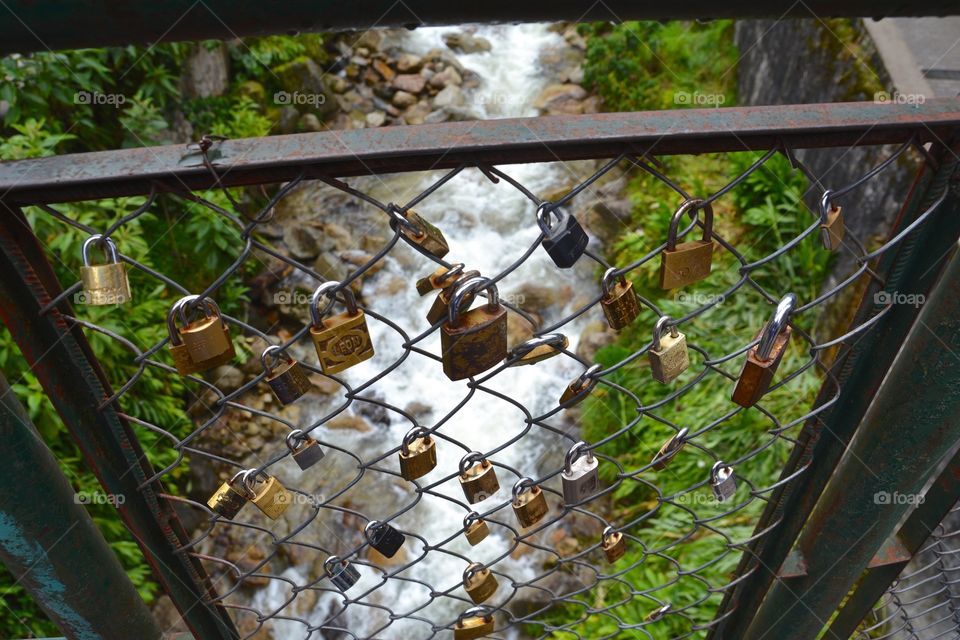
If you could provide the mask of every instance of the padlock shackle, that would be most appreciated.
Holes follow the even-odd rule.
[[[663,450],[662,457],[669,457],[677,452],[685,442],[685,439],[688,432],[688,428],[684,427],[673,436],[666,444]]]
[[[671,610],[672,606],[670,603],[666,603],[657,609],[648,614],[645,619],[647,621],[653,621],[661,619],[665,614]]]
[[[622,274],[617,275],[618,268],[612,267],[605,271],[601,281],[601,288],[603,297],[606,298],[610,295],[611,287],[610,286],[614,279],[618,279],[622,283],[626,282],[625,276]]]
[[[310,313],[312,326],[316,328],[321,328],[323,316],[331,309],[336,302],[336,290],[342,291],[346,308],[350,316],[355,316],[360,312],[354,295],[349,286],[341,288],[341,282],[337,281],[328,281],[318,286],[311,297],[310,306]],[[321,297],[326,296],[330,299],[321,311],[319,308]]]
[[[308,434],[300,429],[294,429],[285,437],[285,443],[289,450],[294,454],[309,438]]]
[[[564,348],[564,344],[567,340],[566,336],[560,333],[549,333],[541,336],[536,336],[525,341],[514,347],[508,354],[508,359],[511,359],[524,356],[540,346],[548,345],[553,347],[558,350]]]
[[[465,475],[467,470],[477,463],[487,462],[483,454],[478,451],[471,451],[462,458],[459,464],[459,472],[461,476]]]
[[[179,310],[182,304],[197,298],[197,296],[184,296],[173,304],[167,314],[166,319],[166,323],[171,345],[178,346],[182,344],[182,340],[174,318],[179,314]]]
[[[419,426],[413,428],[407,432],[402,440],[401,447],[401,452],[405,455],[409,455],[410,451],[409,446],[416,440],[420,438],[424,438],[426,442],[430,442],[431,438],[431,434],[429,430],[423,427]]]
[[[594,377],[596,373],[602,370],[602,366],[598,364],[593,364],[584,371],[574,382],[574,386],[578,394],[588,389],[591,390],[597,384],[598,380]]]
[[[482,606],[474,606],[464,611],[459,614],[456,623],[458,624],[462,624],[463,620],[469,617],[481,617],[486,622],[490,622],[493,618],[492,612],[488,607]]]
[[[336,564],[340,568],[336,575],[341,574],[348,563],[348,561],[341,559],[336,555],[330,555],[324,562],[324,568],[330,578],[335,577],[330,567],[332,564]]]
[[[458,326],[460,313],[460,306],[464,303],[464,298],[470,294],[475,294],[480,291],[485,290],[489,292],[487,306],[497,308],[500,306],[498,289],[495,284],[490,278],[482,277],[475,277],[462,282],[457,282],[457,287],[451,298],[448,310],[448,322],[450,326]]]
[[[240,470],[230,479],[229,484],[233,489],[238,489],[247,495],[243,496],[249,500],[255,497],[255,493],[246,485],[246,476],[251,470]],[[239,487],[237,482],[239,478],[240,480]]]
[[[208,297],[200,300],[203,310],[204,316],[207,318],[215,317],[220,319],[223,327],[226,328],[226,324],[222,317],[222,314],[219,307],[213,299]],[[190,324],[187,313],[191,310],[189,305],[199,299],[199,295],[185,296],[178,307],[178,314],[184,327]]]
[[[536,212],[536,219],[539,227],[544,235],[548,234],[553,229],[549,217],[552,212],[558,221],[562,221],[563,217],[558,208],[550,201],[544,200],[538,206]]]
[[[512,495],[514,500],[519,499],[520,496],[528,491],[533,491],[537,486],[534,480],[529,477],[520,477],[514,485],[512,489]]]
[[[771,353],[774,345],[777,338],[787,325],[792,313],[797,305],[797,296],[792,293],[788,293],[779,302],[770,321],[764,327],[760,341],[756,348],[756,357],[760,360],[765,361],[770,359]]]
[[[475,574],[483,571],[487,569],[482,563],[477,562],[473,562],[464,570],[463,575],[463,582],[465,583],[469,581]]]
[[[679,231],[679,224],[684,214],[689,212],[694,220],[696,220],[698,210],[702,207],[704,214],[703,232],[702,241],[706,242],[711,240],[712,236],[713,220],[713,214],[712,205],[708,203],[704,204],[704,200],[696,198],[685,200],[673,215],[669,225],[666,248],[671,251],[675,250],[677,242],[677,235]]]
[[[463,526],[465,530],[469,528],[473,523],[481,520],[479,513],[475,511],[470,511],[463,519]]]
[[[679,331],[671,316],[665,315],[659,318],[655,324],[653,331],[653,336],[651,348],[654,351],[660,351],[661,347],[661,340],[664,331],[669,325],[670,331],[670,335],[675,338],[679,336]]]
[[[453,278],[462,274],[465,268],[465,263],[459,262],[461,263],[453,263],[447,271],[434,279],[441,289],[446,287],[442,283],[449,279]]]
[[[588,460],[593,458],[592,450],[591,450],[586,442],[581,440],[574,444],[568,451],[565,456],[564,463],[564,471],[569,475],[572,471],[572,464],[582,456],[580,455],[586,455]]]
[[[611,526],[609,525],[605,527],[602,533],[601,539],[604,543],[611,537],[618,532]]]
[[[821,224],[827,224],[830,211],[832,207],[831,199],[833,195],[833,190],[828,189],[823,192],[820,202],[819,211]]]
[[[732,475],[733,469],[721,460],[719,460],[711,467],[710,478],[711,484],[718,484],[726,480]]]
[[[249,493],[255,496],[256,492],[253,487],[254,487],[255,480],[251,479],[260,476],[268,480],[271,477],[265,472],[253,468],[242,472],[242,483]]]
[[[93,234],[84,241],[81,252],[83,264],[85,266],[91,266],[89,258],[89,253],[91,245],[102,241],[106,248],[104,254],[108,256],[109,264],[116,264],[120,262],[117,246],[111,238],[105,237],[101,234]]]
[[[405,212],[399,207],[393,203],[386,204],[386,211],[391,218],[391,228],[396,229],[398,225],[404,227],[416,237],[421,237],[425,235],[425,231],[412,222],[406,217]]]
[[[296,361],[283,349],[277,345],[271,345],[264,349],[260,356],[260,360],[264,370],[266,373],[271,374],[274,368],[280,364],[281,354],[286,357],[287,364]],[[274,357],[274,365],[268,365],[268,358]]]
[[[367,523],[364,529],[364,535],[368,542],[373,543],[372,537],[371,537],[375,529],[380,530],[388,525],[378,520],[372,520]]]

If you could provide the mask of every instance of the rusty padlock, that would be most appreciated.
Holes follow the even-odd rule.
[[[120,304],[130,301],[132,297],[125,264],[120,261],[116,244],[109,238],[105,238],[100,234],[93,234],[82,245],[82,257],[83,265],[81,269],[82,291],[85,304],[96,305]],[[105,264],[91,265],[89,253],[91,245],[102,241],[105,245],[109,261]]]
[[[174,362],[174,365],[180,375],[184,376],[197,373],[201,370],[193,361],[187,348],[183,342],[178,328],[176,324],[176,317],[179,313],[179,307],[185,302],[194,300],[198,296],[185,296],[172,305],[167,315],[166,320],[169,338],[169,350]]]
[[[325,318],[324,316],[336,302],[335,293],[342,285],[336,281],[329,281],[319,286],[312,295],[310,307],[311,319],[310,336],[317,351],[319,363],[324,374],[330,375],[339,373],[374,356],[374,349],[363,310],[358,307],[353,293],[348,286],[342,289],[347,311]],[[320,306],[323,296],[330,299],[321,311]]]
[[[617,268],[610,268],[605,273],[601,282],[602,295],[601,300],[601,306],[609,326],[616,331],[620,331],[631,323],[640,315],[640,308],[638,300],[633,288],[633,283],[622,275],[616,276]]]
[[[480,272],[475,270],[470,270],[461,273],[453,277],[449,283],[438,293],[426,315],[427,320],[431,326],[434,325],[448,317],[451,300],[459,285],[466,282],[471,279],[480,277]],[[468,306],[472,304],[476,295],[471,292],[464,297],[462,304]]]
[[[497,288],[489,278],[473,278],[457,286],[450,305],[448,319],[441,329],[441,342],[443,369],[449,380],[459,380],[475,376],[495,366],[504,360],[507,354],[507,308],[500,304]],[[464,313],[462,309],[466,295],[482,290],[488,291],[488,302]]]
[[[688,428],[683,428],[665,443],[654,457],[652,461],[652,468],[657,471],[663,470],[667,465],[682,449],[686,443],[686,437],[688,432]]]
[[[390,224],[392,229],[400,231],[401,237],[413,247],[438,259],[442,259],[449,251],[449,247],[441,231],[412,210],[401,211],[399,207],[391,203],[387,205],[387,211],[392,219]]]
[[[403,438],[399,455],[399,460],[401,476],[406,480],[413,481],[425,475],[437,466],[436,442],[431,438],[430,431],[422,427],[414,427]]]
[[[598,364],[594,364],[587,369],[576,379],[569,384],[562,393],[559,399],[559,404],[566,408],[576,405],[583,401],[587,397],[597,384],[599,379],[597,375],[603,368]]]
[[[307,393],[312,387],[306,373],[300,363],[291,357],[278,346],[274,345],[266,348],[261,355],[261,363],[267,375],[267,382],[280,402],[285,406],[292,403]]]
[[[831,204],[832,191],[826,190],[823,194],[820,204],[820,231],[821,241],[824,247],[830,251],[834,251],[839,248],[842,244],[845,232],[844,221],[841,206]]]
[[[525,528],[534,526],[546,515],[549,509],[545,496],[541,488],[530,477],[523,477],[516,482],[512,490],[512,507],[521,527]]]
[[[712,236],[713,218],[712,206],[699,199],[692,199],[684,201],[672,217],[668,230],[667,245],[661,256],[660,277],[660,288],[665,289],[680,287],[703,280],[710,274],[712,264],[713,246]],[[703,232],[702,239],[676,244],[680,221],[687,212],[695,217],[697,211],[702,205],[704,213]]]
[[[511,366],[531,365],[558,355],[569,346],[569,340],[565,335],[558,333],[550,333],[534,337],[514,347],[509,352],[507,358]]]
[[[188,314],[192,303],[197,301],[195,296],[188,301],[183,301],[177,309],[183,326],[179,329],[181,339],[186,346],[191,359],[201,372],[226,363],[233,359],[235,355],[234,345],[230,337],[228,328],[216,303],[211,299],[207,298],[200,302],[205,316],[201,319],[188,321]]]
[[[463,273],[465,267],[464,263],[454,263],[450,267],[444,266],[439,267],[430,275],[419,279],[416,283],[416,288],[418,293],[421,297],[426,295],[435,290],[443,289],[452,284],[455,279]]]
[[[625,555],[626,549],[626,540],[622,532],[614,530],[611,526],[607,526],[602,533],[602,548],[608,563],[613,563]]]
[[[785,352],[792,330],[788,323],[791,315],[797,304],[797,296],[790,292],[780,300],[772,318],[761,331],[759,343],[747,351],[747,358],[736,384],[732,397],[734,402],[745,408],[753,406],[767,391]]]

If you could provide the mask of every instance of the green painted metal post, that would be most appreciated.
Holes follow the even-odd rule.
[[[132,638],[147,640],[159,638],[161,633],[116,556],[107,544],[59,468],[54,456],[41,440],[26,412],[4,378],[0,375],[0,459],[4,460],[5,471],[0,475],[0,560],[69,639]]]

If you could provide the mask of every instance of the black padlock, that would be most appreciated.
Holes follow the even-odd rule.
[[[542,245],[556,265],[561,268],[568,268],[574,265],[584,252],[588,243],[588,236],[575,217],[545,201],[537,208],[537,219],[538,225],[543,233]],[[551,214],[556,218],[551,225]]]
[[[387,558],[393,557],[400,549],[405,541],[405,536],[390,525],[376,520],[372,520],[365,526],[364,533],[372,548]]]

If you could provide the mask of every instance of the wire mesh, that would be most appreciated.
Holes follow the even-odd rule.
[[[435,637],[451,630],[474,604],[464,591],[462,572],[475,560],[491,570],[501,586],[478,615],[494,620],[496,637],[584,637],[583,621],[602,620],[600,637],[703,637],[722,595],[746,576],[731,575],[742,550],[755,538],[775,534],[776,527],[749,534],[761,507],[782,480],[750,471],[751,464],[775,451],[782,461],[800,427],[833,402],[773,414],[762,401],[750,410],[731,404],[728,411],[696,425],[683,419],[683,397],[702,383],[734,388],[743,355],[757,343],[765,317],[753,325],[728,328],[735,349],[719,354],[701,346],[695,323],[719,304],[736,304],[739,296],[759,296],[773,307],[788,291],[767,290],[756,275],[821,230],[820,212],[811,209],[808,226],[767,255],[753,257],[718,224],[710,231],[717,251],[733,258],[737,275],[731,287],[701,300],[673,324],[685,333],[692,366],[676,383],[662,386],[658,401],[644,404],[629,373],[642,367],[653,342],[602,367],[573,348],[555,347],[556,357],[533,366],[557,371],[535,395],[517,386],[530,368],[517,366],[518,354],[463,382],[443,384],[458,394],[447,411],[430,406],[443,394],[434,379],[421,387],[417,379],[428,367],[439,371],[443,357],[436,342],[446,320],[408,330],[395,319],[401,309],[381,305],[368,283],[384,266],[411,279],[452,264],[421,250],[414,253],[394,215],[457,196],[457,178],[478,173],[491,191],[516,190],[529,210],[504,214],[531,237],[502,270],[485,275],[502,288],[528,263],[539,261],[537,274],[549,284],[587,277],[589,294],[566,301],[562,312],[537,314],[508,296],[500,296],[510,315],[528,320],[534,337],[564,331],[600,314],[602,291],[596,272],[636,278],[650,275],[665,251],[664,230],[645,230],[651,249],[631,264],[613,265],[589,248],[574,270],[562,271],[546,262],[534,213],[545,201],[504,168],[465,165],[443,174],[422,176],[431,183],[401,206],[375,198],[379,178],[360,178],[351,184],[325,177],[323,187],[298,179],[275,188],[264,207],[247,215],[241,196],[229,196],[233,211],[187,190],[172,195],[227,220],[240,244],[234,264],[195,295],[194,308],[231,281],[243,281],[245,264],[271,264],[273,289],[300,286],[274,305],[299,306],[300,327],[293,331],[259,328],[243,318],[223,314],[241,353],[257,371],[260,351],[275,344],[311,373],[315,390],[301,403],[282,408],[266,392],[266,370],[229,389],[217,377],[190,375],[192,430],[182,438],[134,411],[143,373],[149,367],[175,377],[165,339],[144,347],[75,313],[71,321],[119,342],[131,352],[135,373],[115,382],[116,393],[105,400],[139,429],[161,435],[160,444],[176,451],[176,460],[143,483],[143,487],[193,468],[225,481],[244,469],[277,477],[291,494],[283,519],[270,521],[250,506],[231,520],[214,513],[196,491],[162,497],[176,502],[188,520],[201,522],[195,539],[182,550],[202,560],[246,639],[270,630],[282,637]],[[347,206],[377,212],[374,226],[357,234],[381,243],[332,288],[343,303],[346,291],[355,293],[373,331],[377,358],[342,374],[324,376],[311,354],[306,299],[297,303],[295,290],[309,291],[328,280],[318,270],[275,248],[265,233],[282,201],[307,188],[341,193]],[[799,302],[790,319],[795,366],[781,369],[769,393],[787,396],[809,379],[839,388],[826,363],[826,351],[869,330],[894,302],[879,303],[871,319],[836,336],[813,336],[810,329],[828,301],[865,278],[876,278],[869,261],[894,247],[928,218],[945,195],[896,236],[871,251],[849,233],[839,249],[856,255],[858,269],[836,286]],[[577,411],[601,411],[601,404],[587,402],[578,409],[559,406],[556,392],[581,379],[594,397],[618,398],[622,410],[605,436],[584,446],[599,460],[602,484],[589,500],[565,506],[561,486],[564,454],[579,440]],[[504,489],[527,477],[543,489],[550,510],[532,527],[519,526],[506,490],[475,505],[467,502],[458,487],[458,460],[474,450],[491,462]],[[698,195],[672,181],[654,159],[626,154],[610,160],[546,206],[553,211],[568,206],[612,173],[646,172],[669,187],[682,202]],[[397,463],[403,432],[422,428],[437,444],[440,465],[425,478],[403,481]],[[106,227],[80,222],[68,206],[37,206],[71,227],[106,238],[158,204],[153,192],[139,208]],[[780,152],[809,177],[818,200],[824,186],[788,149],[778,146],[759,156],[748,170],[702,200],[715,206]],[[738,440],[739,450],[714,450],[710,432],[734,428],[744,411],[761,412],[766,429]],[[391,559],[372,552],[363,528],[373,520],[393,526],[405,536],[404,552]],[[284,438],[297,428],[319,442],[327,456],[309,471],[299,472]],[[516,413],[516,429],[503,441],[491,442],[483,421],[500,402]],[[721,461],[732,468],[738,489],[723,503],[710,495],[711,467]],[[158,284],[171,303],[190,290],[124,253],[120,259]],[[330,581],[325,562],[331,555],[348,562],[360,573],[360,581],[342,593]],[[604,447],[625,439],[649,455],[649,464],[630,469]],[[915,146],[909,140],[860,180],[833,190],[835,200],[871,180]],[[622,534],[631,555],[617,563],[606,563],[603,547],[606,528]],[[703,471],[697,484],[670,483],[670,465],[683,458]],[[638,577],[653,561],[673,567],[669,581],[640,589]],[[473,511],[494,533],[474,548],[463,539]],[[685,546],[704,537],[716,541],[707,563],[684,556]],[[650,540],[644,529],[654,517],[676,522],[675,535]],[[656,301],[640,296],[641,323],[650,329],[664,313]],[[347,433],[341,424],[352,415],[380,425],[373,433]],[[680,231],[683,239],[698,239],[705,221],[694,214]],[[402,377],[406,398],[385,395],[383,381]],[[82,289],[77,281],[47,307],[47,312]],[[430,534],[413,526],[418,509],[428,512]],[[714,565],[730,567],[723,582],[704,577]],[[268,441],[256,452],[244,443],[254,438]],[[122,370],[118,363],[105,362],[112,376]],[[944,610],[953,615],[952,595]]]

